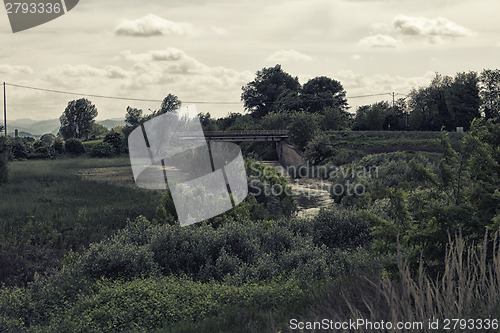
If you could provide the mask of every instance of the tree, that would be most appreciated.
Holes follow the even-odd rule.
[[[45,143],[50,145],[51,144],[55,141],[56,138],[54,134],[48,133],[47,134],[43,134],[40,138],[40,142],[41,141]]]
[[[90,137],[101,137],[105,135],[109,132],[108,128],[102,125],[97,123],[93,123],[89,135],[90,133]]]
[[[180,108],[182,103],[181,102],[178,98],[178,97],[174,95],[169,93],[163,100],[161,104],[160,109],[154,112],[154,116],[169,112],[174,111]]]
[[[140,125],[143,120],[143,110],[141,109],[133,108],[129,106],[128,106],[126,110],[125,122],[127,127],[131,127],[134,128],[139,125]]]
[[[429,86],[415,89],[409,94],[409,106],[411,110],[409,121],[411,129],[437,131],[444,127],[449,131],[454,131],[458,125],[468,129],[473,119],[480,116],[479,108],[480,104],[477,73],[472,72],[460,73],[454,78],[437,74]]]
[[[303,85],[301,98],[304,110],[315,113],[320,112],[327,107],[337,107],[343,111],[347,111],[348,107],[345,90],[340,82],[325,76],[320,76],[312,79]]]
[[[280,97],[280,103],[283,103],[284,91],[286,95],[293,96],[293,92],[300,92],[301,86],[297,77],[293,77],[282,70],[281,65],[278,64],[274,67],[264,68],[256,73],[256,78],[246,85],[242,87],[243,92],[240,99],[244,102],[245,109],[251,112],[254,118],[260,119],[268,113],[274,110],[277,111],[275,103],[276,103]]]
[[[83,98],[76,100],[70,101],[68,105],[60,118],[61,127],[60,128],[60,133],[65,139],[72,138],[77,138],[79,139],[83,137],[85,131],[90,131],[98,114],[96,107],[87,99]]]
[[[481,103],[481,99],[479,95],[480,92],[478,87],[479,79],[477,72],[469,72],[458,73],[455,77],[449,88],[450,90],[450,95],[448,103],[448,107],[453,118],[451,124],[453,127],[449,129],[454,131],[456,127],[464,127],[464,129],[468,130],[473,120],[481,117],[480,109]]]
[[[211,118],[211,114],[208,112],[206,113],[200,113],[198,114],[200,121],[202,127],[204,131],[217,131],[217,124],[215,119]]]
[[[391,107],[387,101],[382,101],[371,105],[367,105],[359,107],[356,112],[356,116],[354,122],[353,129],[358,130],[375,130],[380,131],[388,128],[383,126],[387,124],[387,120],[389,116],[391,111]]]
[[[288,127],[289,132],[289,136],[291,143],[295,145],[299,149],[303,151],[309,142],[315,137],[319,130],[319,115],[315,114],[311,114],[303,111],[292,114],[290,123]]]
[[[336,106],[330,106],[324,108],[321,112],[321,118],[320,123],[322,130],[340,130],[344,129],[348,127],[350,120],[349,113]]]
[[[479,77],[480,81],[480,96],[482,100],[481,110],[487,119],[498,119],[500,116],[500,69],[493,70],[487,69],[482,72]]]

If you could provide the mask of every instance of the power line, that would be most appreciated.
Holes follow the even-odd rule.
[[[57,90],[41,88],[15,84],[7,83],[5,84],[11,86],[15,87],[39,91],[55,93],[62,94],[84,96],[98,98],[110,99],[117,100],[133,101],[150,102],[162,102],[162,100],[151,99],[133,98],[129,98],[113,96],[98,95],[82,93],[72,92]],[[242,103],[228,102],[219,102],[197,101],[187,101],[184,103],[208,104],[240,104]]]
[[[161,103],[162,100],[151,99],[135,98],[129,98],[114,96],[99,95],[74,92],[41,88],[23,85],[9,83],[5,83],[5,85],[20,88],[33,90],[53,93],[71,95],[85,96],[90,97],[108,99],[129,101],[152,102]],[[201,104],[207,104],[230,105],[239,105],[243,102],[232,102],[210,101],[184,101],[184,103]],[[345,98],[352,99],[381,96],[389,94],[390,95],[393,93],[380,93],[376,94],[372,94],[353,96],[348,96]],[[269,102],[265,104],[272,104],[278,102]],[[318,100],[331,100],[329,99],[315,99]]]

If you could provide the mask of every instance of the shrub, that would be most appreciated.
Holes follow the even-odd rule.
[[[56,140],[56,138],[54,134],[48,133],[49,134],[45,134],[40,137],[40,141],[41,141],[50,145]]]
[[[62,139],[58,138],[56,138],[53,143],[53,147],[54,149],[57,154],[63,154],[64,152],[64,143]]]
[[[31,157],[32,158],[44,159],[53,158],[55,155],[55,151],[51,144],[41,140],[38,140],[33,143],[34,153]]]
[[[13,160],[22,159],[26,159],[30,157],[33,152],[32,141],[28,138],[24,138],[18,137],[16,138],[9,138],[8,141],[9,151],[10,149],[9,155],[9,159]]]
[[[101,142],[96,144],[90,149],[89,155],[92,157],[110,157],[114,155],[115,151],[113,147],[110,143],[105,142]]]
[[[7,141],[5,137],[0,137],[0,184],[5,183],[7,182],[8,174],[8,150]]]
[[[115,154],[119,154],[122,152],[123,148],[123,141],[124,139],[122,134],[118,132],[114,131],[110,131],[112,132],[107,133],[103,140],[104,143],[108,143],[111,144],[114,150]]]
[[[79,155],[85,152],[85,149],[80,139],[71,138],[65,141],[65,151],[70,154]]]
[[[103,241],[99,243],[91,245],[90,249],[85,253],[77,263],[77,271],[81,272],[83,276],[96,278],[103,277],[111,278],[126,277],[132,277],[144,275],[153,275],[157,272],[158,268],[157,264],[153,261],[153,254],[147,247],[125,242],[120,237],[116,237],[110,241]]]

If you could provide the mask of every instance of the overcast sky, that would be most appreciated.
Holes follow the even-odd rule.
[[[309,0],[298,1],[228,0],[163,1],[155,0],[82,0],[74,9],[60,18],[35,28],[13,34],[5,13],[0,16],[0,82],[88,94],[143,99],[160,100],[169,93],[175,94],[184,102],[233,102],[237,104],[196,104],[199,112],[210,112],[214,117],[245,110],[240,102],[241,87],[253,79],[257,70],[280,63],[283,69],[304,83],[311,78],[324,75],[341,81],[349,97],[392,92],[406,94],[414,87],[428,85],[435,72],[446,75],[454,75],[458,72],[499,68],[500,50],[500,0]],[[39,120],[59,117],[70,100],[86,96],[62,95],[7,86],[8,119],[30,118]],[[119,101],[88,97],[98,107],[99,119],[122,118],[128,105],[146,110],[158,108],[161,102]],[[354,113],[357,106],[391,98],[387,96],[348,99]]]

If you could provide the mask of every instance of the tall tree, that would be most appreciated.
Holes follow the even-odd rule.
[[[83,137],[85,131],[90,131],[98,114],[96,107],[88,99],[82,98],[83,99],[74,100],[69,102],[65,110],[59,119],[61,124],[60,133],[65,139],[72,138],[77,138],[79,139]]]
[[[294,92],[300,92],[301,86],[297,77],[293,77],[282,70],[281,65],[278,64],[274,67],[264,68],[256,73],[256,78],[252,81],[242,87],[243,92],[240,99],[244,102],[245,109],[251,112],[254,117],[260,119],[268,113],[272,111],[276,110],[276,103],[279,97],[285,92],[290,93],[289,91]]]
[[[163,100],[161,104],[160,109],[155,112],[154,113],[155,116],[158,115],[176,110],[180,108],[182,103],[181,102],[178,98],[178,97],[174,95],[169,93]]]
[[[387,119],[391,112],[391,108],[387,101],[383,101],[369,105],[362,106],[357,109],[353,127],[356,130],[379,130],[377,131],[388,129],[383,126],[387,124]]]
[[[327,107],[337,107],[344,111],[347,111],[348,107],[345,90],[340,82],[325,76],[320,76],[312,79],[303,85],[301,98],[304,110],[315,113],[320,112]]]
[[[485,118],[490,119],[496,119],[500,118],[500,69],[492,70],[488,69],[483,71],[480,75],[480,96],[482,100],[481,110],[484,114]]]
[[[469,72],[467,73],[458,73],[455,78],[448,76],[442,76],[436,73],[436,76],[428,87],[421,87],[412,91],[409,97],[409,105],[411,110],[410,119],[410,125],[412,129],[419,130],[439,130],[443,127],[449,131],[455,130],[457,126],[468,129],[473,119],[480,117],[479,109],[480,103],[477,72]]]
[[[453,130],[457,127],[464,127],[464,129],[468,130],[473,120],[481,117],[480,109],[481,103],[481,99],[479,95],[479,86],[478,88],[479,78],[477,72],[469,72],[458,73],[455,77],[449,88],[450,90],[450,98],[448,106],[453,117],[451,130]]]

